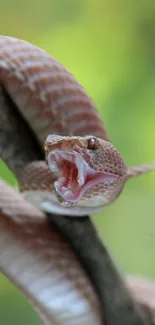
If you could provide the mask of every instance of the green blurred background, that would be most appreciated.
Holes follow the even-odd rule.
[[[155,161],[155,112],[154,108],[155,102],[155,0],[132,0],[128,1],[118,0],[30,0],[25,1],[11,0],[0,0],[1,17],[0,22],[0,33],[6,35],[22,38],[43,48],[67,67],[84,86],[96,103],[104,121],[111,140],[121,153],[127,164],[131,165]],[[109,248],[114,259],[122,271],[139,274],[155,279],[155,217],[155,173],[151,173],[128,182],[120,198],[112,205],[104,209],[100,216],[94,218],[100,234]],[[22,318],[22,325],[42,324],[25,299],[2,275],[0,281],[0,323],[8,325],[21,324]],[[13,176],[1,161],[0,166],[0,175],[11,184],[15,183]]]

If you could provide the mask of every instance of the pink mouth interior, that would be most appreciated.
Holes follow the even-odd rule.
[[[108,173],[95,171],[94,169],[90,168],[88,164],[80,154],[76,152],[55,151],[49,153],[47,159],[48,164],[53,173],[57,172],[60,175],[58,180],[54,184],[56,192],[62,197],[64,201],[75,203],[80,201],[81,197],[84,195],[87,190],[102,182],[109,183],[114,181],[118,179],[119,176]]]

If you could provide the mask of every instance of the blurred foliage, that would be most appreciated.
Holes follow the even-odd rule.
[[[154,142],[155,138],[155,112],[154,107],[155,99],[155,0],[124,1],[120,0],[73,0],[37,0],[22,2],[18,0],[1,0],[1,10],[0,33],[24,39],[42,47],[69,69],[85,87],[97,105],[112,141],[120,151],[126,162],[131,165],[155,160]],[[148,276],[155,278],[154,250],[155,246],[155,220],[154,216],[155,204],[155,173],[150,174],[130,181],[126,186],[120,198],[112,205],[104,209],[101,215],[94,218],[101,236],[107,244],[116,262],[124,272],[131,272]],[[0,322],[7,325],[20,324],[22,318],[22,325],[33,324],[39,324],[39,320],[25,300],[9,282],[1,276],[0,281]],[[11,184],[15,184],[15,179],[2,162],[0,168],[0,175]]]

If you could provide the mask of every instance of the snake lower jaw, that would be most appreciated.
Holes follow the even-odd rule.
[[[70,206],[59,204],[61,205],[51,202],[47,201],[43,201],[45,202],[40,203],[40,207],[44,212],[48,213],[52,213],[60,215],[62,214],[67,216],[70,217],[83,217],[87,215],[98,214],[100,213],[101,209],[97,208],[92,208],[76,206]]]
[[[53,193],[47,190],[32,190],[30,191],[26,191],[22,193],[22,196],[28,201],[36,207],[40,209],[45,212],[50,213],[61,215],[64,215],[72,217],[76,216],[80,216],[80,217],[88,215],[97,214],[100,212],[102,207],[97,207],[82,206],[67,204],[62,204],[58,199],[54,192]]]

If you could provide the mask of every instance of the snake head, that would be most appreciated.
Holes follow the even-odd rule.
[[[71,137],[54,135],[49,135],[45,142],[46,162],[51,170],[57,177],[54,186],[55,192],[61,204],[68,205],[68,206],[75,205],[87,207],[97,207],[102,206],[111,202],[118,196],[122,189],[125,181],[126,171],[126,166],[119,153],[111,143],[102,139],[91,136],[80,137],[74,136]]]

